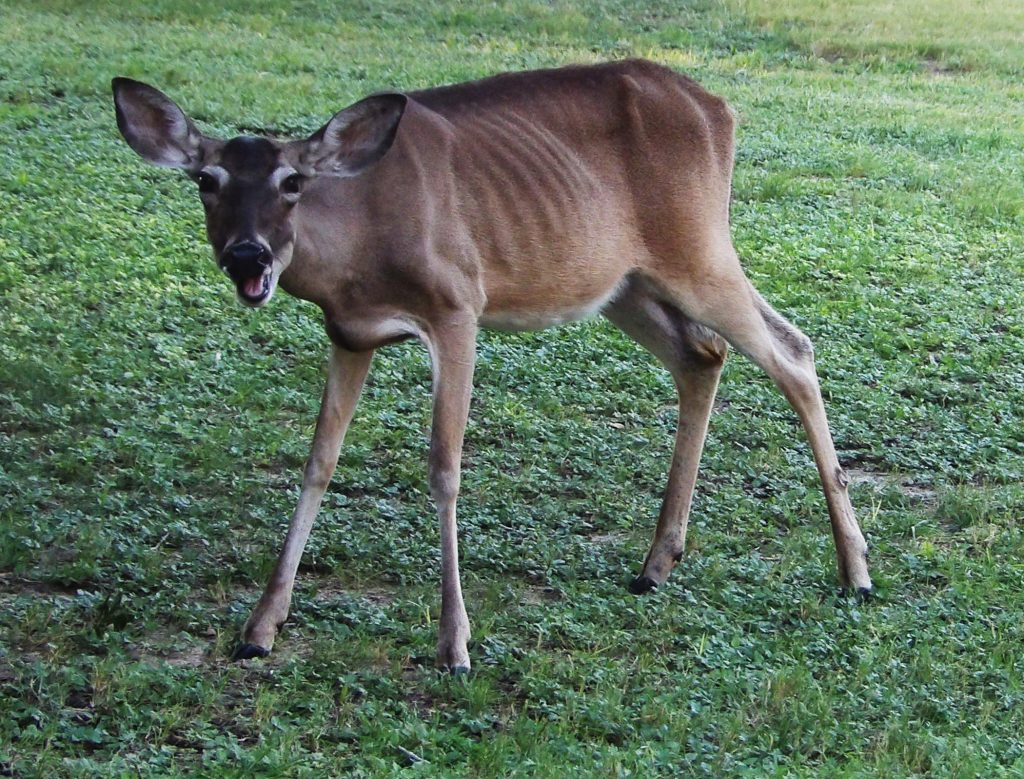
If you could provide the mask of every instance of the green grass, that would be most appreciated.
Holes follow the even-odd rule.
[[[791,0],[781,3],[764,0],[725,0],[726,5],[764,29],[789,36],[800,46],[810,49],[816,56],[872,66],[890,67],[895,64],[940,75],[965,70],[994,70],[1019,77],[1024,71],[1024,6],[1014,0],[952,0],[940,3],[933,0],[848,0],[839,3],[822,0]]]
[[[0,552],[0,774],[28,776],[868,776],[991,777],[1024,775],[1024,599],[1024,273],[1024,158],[1018,5],[917,0],[910,6],[863,3],[668,2],[326,3],[123,3],[7,2],[0,6]],[[142,77],[173,95],[212,132],[309,132],[350,101],[377,88],[414,88],[508,69],[644,55],[685,70],[731,101],[741,117],[733,213],[735,239],[756,286],[814,339],[834,433],[871,550],[878,597],[868,606],[838,596],[827,516],[808,449],[790,410],[767,380],[738,355],[728,361],[703,463],[686,557],[659,593],[639,599],[624,592],[647,548],[669,459],[675,418],[672,381],[639,349],[603,322],[529,335],[483,337],[460,506],[464,582],[474,631],[472,676],[448,679],[431,668],[438,617],[438,538],[425,480],[430,374],[423,350],[408,344],[380,353],[304,561],[291,618],[268,661],[230,664],[226,656],[274,561],[294,500],[320,394],[327,344],[314,309],[282,296],[261,312],[242,311],[210,260],[190,183],[142,164],[117,136],[108,92],[111,75]]]

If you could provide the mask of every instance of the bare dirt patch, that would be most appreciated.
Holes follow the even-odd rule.
[[[532,605],[539,605],[543,603],[560,600],[563,594],[557,588],[546,586],[538,586],[532,585],[527,587],[522,596],[522,603]]]
[[[611,532],[595,534],[588,536],[588,540],[592,543],[600,545],[614,545],[621,544],[627,541],[629,537],[627,533],[620,531],[613,531]]]
[[[56,583],[44,582],[20,576],[7,572],[1,572],[0,577],[0,593],[20,594],[31,593],[67,598],[76,595],[77,588]]]
[[[139,662],[152,665],[164,663],[177,668],[196,668],[212,662],[215,643],[192,643],[191,637],[185,634],[159,631],[147,635],[130,649],[130,657]]]
[[[963,72],[964,68],[960,66],[932,58],[928,58],[922,61],[922,68],[925,73],[933,78],[951,77]]]
[[[878,491],[891,487],[895,487],[905,496],[915,502],[928,506],[934,506],[938,500],[938,494],[935,489],[916,483],[912,477],[854,467],[844,468],[851,485],[866,484]]]
[[[327,580],[321,580],[316,583],[316,592],[313,599],[321,604],[346,598],[366,601],[380,608],[390,606],[394,601],[396,596],[394,590],[379,586],[368,587],[363,589],[355,589]]]

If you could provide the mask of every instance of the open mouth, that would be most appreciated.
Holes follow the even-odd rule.
[[[238,296],[245,302],[251,305],[261,304],[270,296],[272,272],[271,268],[267,268],[260,275],[238,278],[234,279]]]
[[[218,263],[222,269],[234,282],[239,300],[245,304],[252,306],[262,305],[273,294],[274,282],[273,272],[274,258],[272,251],[262,242],[254,240],[242,240],[232,243],[223,249],[218,258]]]

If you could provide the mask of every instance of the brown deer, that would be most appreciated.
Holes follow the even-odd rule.
[[[213,254],[245,305],[262,306],[279,287],[320,307],[333,345],[324,395],[294,517],[270,582],[244,627],[236,658],[265,656],[287,616],[297,567],[376,348],[413,337],[427,346],[433,366],[433,416],[428,480],[440,519],[442,596],[437,662],[452,671],[468,670],[470,628],[459,581],[456,503],[478,328],[537,329],[601,313],[656,356],[674,376],[680,401],[674,454],[652,546],[630,590],[639,594],[663,583],[682,554],[699,459],[728,342],[768,373],[798,413],[809,438],[827,500],[842,585],[867,595],[871,589],[865,549],[831,437],[808,338],[770,307],[746,279],[730,239],[729,207],[735,121],[727,104],[686,77],[649,61],[634,61],[517,73],[416,92],[374,94],[344,109],[313,135],[295,142],[243,136],[225,141],[204,136],[169,97],[140,82],[118,77],[112,81],[118,126],[129,145],[150,163],[185,170],[197,183]]]

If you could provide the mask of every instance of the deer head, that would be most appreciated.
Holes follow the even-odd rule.
[[[154,164],[183,170],[195,181],[205,212],[207,235],[219,267],[233,280],[240,302],[257,308],[272,297],[280,275],[290,263],[295,243],[294,213],[311,179],[320,176],[350,177],[358,175],[382,158],[392,145],[407,102],[405,95],[388,93],[371,96],[337,113],[326,125],[305,140],[281,141],[266,138],[242,136],[225,141],[205,136],[175,103],[163,93],[143,83],[125,78],[114,78],[112,84],[118,127],[125,140],[141,157]]]

